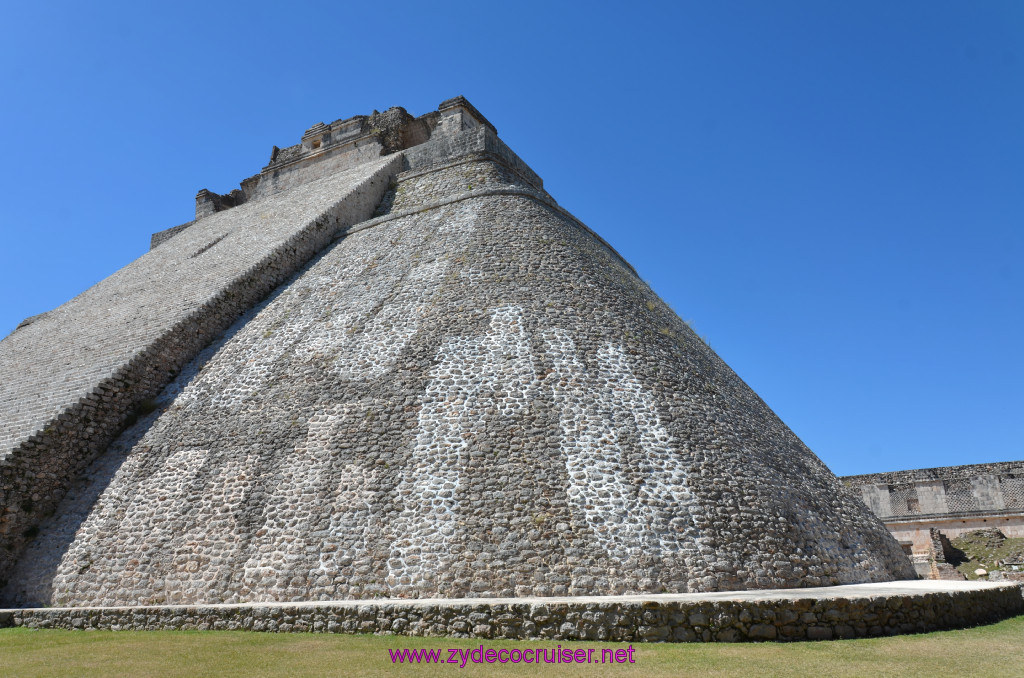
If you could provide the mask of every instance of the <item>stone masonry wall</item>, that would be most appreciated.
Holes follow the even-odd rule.
[[[548,601],[476,600],[411,602],[387,601],[336,602],[292,605],[147,607],[133,608],[63,608],[0,610],[0,627],[130,630],[242,630],[272,632],[369,633],[394,635],[469,637],[488,639],[528,639],[630,642],[792,641],[884,636],[956,628],[992,622],[1024,612],[1024,600],[1017,584],[965,590],[906,592],[866,597],[845,591],[833,597],[817,599],[787,595],[766,599],[679,600],[669,596],[653,596],[640,600],[598,598],[587,600],[557,599]]]
[[[534,181],[532,171],[525,174],[521,173],[521,161],[516,165],[509,164],[507,154],[500,155],[487,151],[469,153],[452,160],[442,159],[425,169],[421,168],[402,172],[382,200],[375,213],[378,217],[351,228],[351,232],[369,228],[398,217],[412,216],[421,211],[468,199],[505,195],[531,198],[557,212],[602,245],[618,263],[639,278],[634,268],[609,244],[599,235],[557,204],[555,200]]]
[[[412,170],[432,167],[455,158],[463,157],[476,153],[490,153],[499,157],[503,163],[512,168],[530,187],[543,190],[543,180],[503,142],[492,128],[484,125],[471,127],[449,130],[447,134],[434,134],[429,141],[404,152],[405,169]]]
[[[414,170],[403,172],[396,187],[394,203],[391,207],[392,212],[420,209],[454,196],[491,189],[510,189],[531,190],[550,201],[555,202],[542,190],[537,190],[528,180],[500,158],[488,153],[473,153],[450,162],[438,164],[424,170]]]
[[[102,452],[127,422],[153,409],[152,399],[211,339],[307,261],[345,227],[368,218],[402,161],[393,155],[274,196],[205,218],[92,288],[0,342],[0,405],[5,417],[0,439],[0,581],[5,580],[23,545],[35,536],[40,522],[53,513],[68,487],[96,454]]]
[[[542,198],[517,169],[447,163],[429,177],[414,171],[399,179],[392,213],[351,230],[195,358],[155,401],[156,411],[144,416],[99,458],[31,542],[1,596],[15,605],[103,605],[444,597],[650,593],[811,586],[913,578],[912,566],[885,529],[737,376],[591,231]],[[490,195],[460,191],[469,170],[497,186]],[[191,227],[156,250],[193,236]]]

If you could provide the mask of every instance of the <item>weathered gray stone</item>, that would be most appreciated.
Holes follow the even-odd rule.
[[[611,247],[555,203],[537,176],[497,138],[493,125],[458,98],[417,119],[400,110],[310,128],[300,144],[276,152],[267,168],[228,197],[202,193],[198,220],[60,311],[17,331],[0,344],[0,401],[16,424],[0,468],[1,527],[10,578],[2,597],[14,605],[143,605],[563,595],[722,591],[883,581],[914,576],[909,561],[881,525],[747,386],[664,304]],[[557,606],[530,618],[539,632],[587,638],[642,619],[643,636],[674,638],[674,622],[662,606],[631,605],[590,620]],[[774,620],[764,611],[717,603],[706,608],[700,638],[727,635]],[[49,367],[6,382],[24,356],[39,358],[44,339],[67,325],[67,346],[52,359],[74,363],[70,387]],[[519,633],[523,626],[471,617],[432,619],[430,608],[416,627],[464,633]],[[338,623],[345,629],[382,629],[378,606]],[[309,621],[276,614],[257,620],[278,631],[312,627]],[[109,442],[134,407],[138,421]],[[82,357],[93,340],[103,360]],[[113,382],[97,365],[120,370]],[[255,289],[275,291],[260,303]]]
[[[806,628],[806,638],[809,640],[831,640],[833,637],[833,630],[831,627],[815,626],[811,626]]]
[[[829,596],[828,588],[724,594],[693,594],[600,598],[563,598],[552,609],[535,599],[399,601],[333,601],[270,605],[177,606],[93,608],[49,608],[0,610],[0,625],[42,628],[134,630],[157,629],[246,629],[260,631],[401,634],[488,638],[578,640],[710,642],[822,640],[917,632],[960,627],[993,621],[1024,611],[1019,585],[1000,586],[969,582],[911,582],[903,583],[845,586],[841,588],[857,602],[831,625],[794,622],[780,635],[772,624],[753,624],[748,628],[741,623],[705,628],[689,624],[689,618],[700,620],[701,610],[712,599],[722,621],[728,621],[727,610],[746,609],[755,618],[779,617]],[[653,626],[648,623],[652,612],[671,623]],[[890,618],[887,612],[893,599],[903,612]],[[889,618],[887,626],[866,624],[867,618]],[[591,625],[594,619],[604,620],[598,630]]]

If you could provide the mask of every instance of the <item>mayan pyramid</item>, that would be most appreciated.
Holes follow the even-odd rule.
[[[418,118],[400,108],[311,127],[296,146],[273,150],[269,165],[228,194],[199,191],[195,220],[155,235],[151,251],[60,307],[24,321],[0,346],[0,605],[43,606],[650,593],[817,586],[914,578],[912,566],[883,526],[727,365],[668,308],[609,245],[555,202],[534,172],[498,138],[495,127],[461,96]]]

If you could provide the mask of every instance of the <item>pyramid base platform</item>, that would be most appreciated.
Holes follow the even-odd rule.
[[[500,599],[496,598],[399,600],[395,599],[274,603],[0,609],[0,627],[127,630],[245,630],[269,632],[361,633],[515,639],[586,640],[625,642],[709,642],[822,640],[917,633],[989,623],[1024,613],[1021,585],[957,581],[902,581],[816,588],[713,593]]]

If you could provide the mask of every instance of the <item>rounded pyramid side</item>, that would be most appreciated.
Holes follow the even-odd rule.
[[[25,553],[4,596],[17,604],[76,605],[311,600],[382,597],[505,596],[703,591],[814,586],[915,577],[910,563],[882,525],[719,358],[598,238],[494,157],[482,156],[400,177],[389,214],[340,240],[213,344],[162,394],[158,410],[124,434],[94,466]]]

